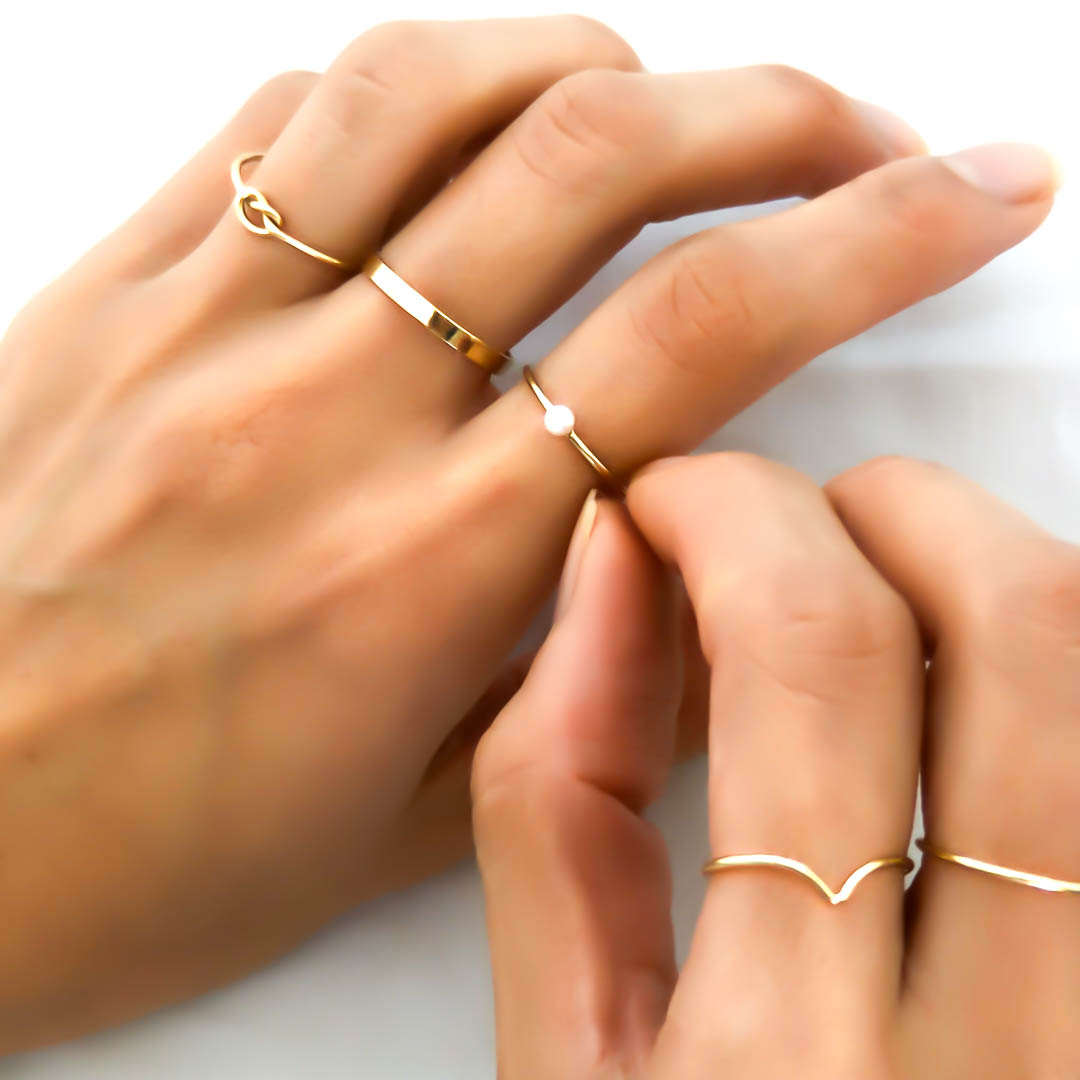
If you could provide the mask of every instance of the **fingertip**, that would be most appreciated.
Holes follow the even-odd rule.
[[[640,487],[644,482],[651,482],[656,475],[684,465],[691,459],[691,455],[672,455],[652,460],[634,472],[627,487],[628,497],[630,491]]]
[[[939,160],[957,176],[971,186],[1000,201],[1009,204],[1024,204],[1051,199],[1061,185],[1063,175],[1060,161],[1044,147],[1026,143],[1001,142],[971,147],[943,156]]]
[[[839,509],[843,504],[859,499],[869,491],[878,494],[886,492],[895,486],[897,476],[918,471],[937,474],[948,472],[948,468],[940,462],[895,454],[883,454],[848,468],[836,475],[824,485],[824,491],[830,502]]]

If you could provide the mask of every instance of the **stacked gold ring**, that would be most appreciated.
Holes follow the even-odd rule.
[[[387,296],[440,340],[449,345],[471,362],[490,374],[495,374],[513,359],[509,352],[497,350],[478,336],[470,332],[425,298],[384,262],[378,253],[372,253],[362,264],[361,271]],[[232,163],[230,173],[234,189],[233,209],[239,222],[247,231],[260,236],[269,236],[322,263],[343,269],[350,269],[349,264],[300,240],[285,229],[283,217],[259,188],[245,182],[242,175],[244,164],[263,158],[263,153],[244,153],[236,157]],[[254,221],[249,213],[261,214],[261,223]]]
[[[442,341],[454,348],[472,362],[490,374],[497,374],[512,358],[510,353],[495,349],[479,337],[471,333],[429,301],[388,266],[377,253],[371,253],[360,268],[381,291]]]
[[[933,845],[925,837],[916,841],[918,848],[931,857],[1010,882],[1046,892],[1080,894],[1080,882],[1058,879],[1035,873],[1006,867],[975,858],[946,851]]]
[[[728,855],[710,859],[701,869],[704,874],[713,874],[737,869],[752,868],[779,869],[797,874],[813,884],[830,905],[837,906],[849,900],[860,883],[878,870],[890,868],[901,868],[905,875],[915,867],[913,861],[905,856],[887,856],[874,859],[862,864],[852,872],[838,890],[834,891],[823,878],[805,863],[785,856],[761,853]]]
[[[523,378],[541,405],[544,409],[544,425],[547,431],[556,436],[566,437],[601,478],[609,488],[622,489],[612,472],[588,446],[575,430],[576,418],[572,409],[564,404],[556,404],[544,392],[537,382],[530,366],[526,364],[523,368]]]

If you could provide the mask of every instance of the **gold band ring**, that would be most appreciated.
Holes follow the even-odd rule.
[[[544,424],[547,431],[556,436],[565,436],[606,483],[609,487],[621,489],[612,472],[586,444],[574,430],[576,419],[574,412],[569,406],[552,402],[538,384],[529,365],[524,365],[523,370],[523,377],[537,399],[544,408]]]
[[[232,163],[230,173],[235,192],[232,206],[241,224],[249,231],[257,235],[274,237],[306,255],[319,261],[338,268],[346,268],[346,263],[307,244],[283,230],[283,218],[258,188],[244,182],[242,178],[242,168],[247,162],[261,159],[264,155],[260,153],[245,153],[236,157]],[[262,224],[257,224],[248,215],[248,210],[262,214]]]
[[[377,253],[372,253],[364,262],[362,270],[383,293],[440,339],[464,355],[467,359],[491,374],[499,372],[512,358],[510,353],[497,350],[475,335],[469,332],[430,302],[389,267]]]
[[[864,879],[879,869],[894,867],[902,868],[906,875],[915,867],[913,861],[905,856],[889,856],[868,861],[851,873],[839,890],[834,892],[826,882],[805,863],[783,856],[767,854],[740,854],[712,858],[702,866],[702,873],[711,874],[739,868],[770,868],[791,871],[810,881],[833,907],[846,902]]]
[[[1080,894],[1080,882],[1069,881],[1005,867],[973,858],[948,852],[934,847],[925,837],[916,841],[917,847],[926,854],[943,861],[951,863],[982,873],[997,877],[1013,883],[1052,893],[1067,893]]]

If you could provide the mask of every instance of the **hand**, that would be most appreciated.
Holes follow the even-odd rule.
[[[817,198],[773,216],[705,231],[664,251],[593,312],[537,369],[546,391],[577,409],[583,435],[617,472],[689,447],[800,364],[917,299],[948,287],[1032,231],[1050,210],[1052,181],[1046,156],[1032,147],[978,152],[968,162],[1028,172],[1010,192],[988,193],[926,153],[918,137],[808,75],[780,66],[668,75],[647,74],[626,42],[594,20],[564,18],[385,24],[360,37],[322,76],[292,73],[268,84],[152,201],[31,304],[11,327],[0,356],[0,793],[5,903],[0,929],[0,1050],[10,1050],[92,1029],[216,985],[274,956],[356,902],[431,873],[468,850],[468,767],[475,737],[521,679],[499,671],[554,583],[577,509],[594,476],[572,447],[547,435],[527,387],[497,396],[481,370],[434,338],[369,282],[242,229],[231,210],[230,162],[242,151],[267,151],[246,179],[265,192],[293,235],[355,266],[373,247],[420,292],[500,349],[510,346],[561,304],[649,219],[796,194]]]
[[[775,853],[807,862],[834,890],[864,861],[908,851],[922,738],[924,811],[929,840],[948,851],[1061,879],[1080,880],[1080,664],[1080,553],[943,466],[885,458],[846,473],[822,490],[790,469],[745,456],[719,454],[658,462],[637,474],[624,507],[602,499],[587,545],[579,532],[567,563],[566,603],[524,684],[481,741],[474,767],[476,840],[485,883],[496,997],[500,1078],[804,1078],[878,1080],[998,1080],[1080,1076],[1080,895],[1052,895],[928,857],[904,905],[903,873],[878,869],[837,907],[790,870],[730,869],[710,879],[685,969],[676,971],[670,920],[670,876],[663,841],[642,814],[668,776],[680,680],[673,632],[679,595],[650,546],[682,572],[711,669],[709,820],[713,854]],[[931,662],[924,688],[924,645]]]

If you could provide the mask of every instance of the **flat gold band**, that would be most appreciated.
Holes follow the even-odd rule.
[[[247,162],[261,159],[264,155],[260,153],[244,153],[233,159],[230,173],[235,192],[235,196],[232,205],[237,217],[245,229],[259,236],[270,236],[287,244],[304,254],[323,263],[340,268],[346,268],[346,263],[301,241],[284,230],[282,216],[269,202],[260,189],[246,183],[242,180],[242,168]],[[262,214],[262,224],[258,224],[248,216],[248,210]]]
[[[903,868],[905,875],[915,867],[913,861],[905,856],[889,856],[868,861],[851,873],[838,891],[833,891],[827,883],[805,863],[783,856],[767,854],[738,854],[712,858],[702,866],[702,873],[711,874],[742,868],[765,868],[780,869],[796,873],[811,882],[831,905],[835,906],[847,901],[861,882],[877,870],[893,867]]]
[[[1080,882],[1069,881],[1005,867],[974,858],[945,851],[930,844],[925,837],[916,841],[917,847],[926,854],[943,861],[951,863],[1014,883],[1047,892],[1080,894]]]
[[[585,443],[574,429],[576,419],[572,410],[567,406],[554,403],[544,392],[537,382],[530,366],[526,364],[523,368],[524,380],[544,409],[544,421],[546,429],[552,434],[566,437],[610,488],[622,490],[613,473]]]
[[[431,303],[387,265],[377,253],[372,253],[364,262],[361,269],[383,293],[424,326],[435,336],[461,353],[470,361],[491,374],[498,373],[512,358],[510,353],[498,351],[480,338],[472,334]]]

